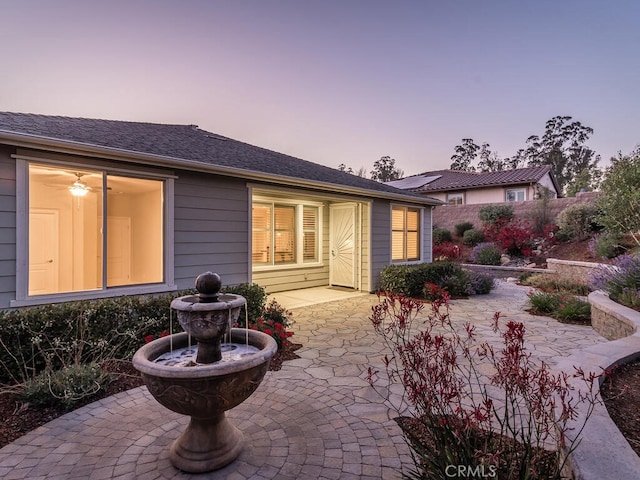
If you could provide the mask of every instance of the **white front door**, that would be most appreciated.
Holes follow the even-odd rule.
[[[356,220],[357,204],[348,203],[346,204],[330,204],[330,284],[332,285],[356,288],[356,261],[358,252],[357,247],[357,237]]]

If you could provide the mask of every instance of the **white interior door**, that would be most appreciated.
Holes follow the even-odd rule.
[[[332,204],[330,207],[330,284],[332,285],[356,288],[356,268],[357,246],[356,237],[357,233],[356,226],[356,204]]]
[[[59,250],[58,246],[59,230],[59,214],[57,210],[31,209],[29,218],[29,295],[38,295],[54,293],[58,293],[59,273]]]

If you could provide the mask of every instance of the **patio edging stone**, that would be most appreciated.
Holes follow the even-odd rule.
[[[593,311],[600,320],[594,328],[606,338],[611,335],[610,342],[589,346],[559,361],[557,367],[561,371],[572,372],[576,366],[587,372],[599,373],[614,366],[626,364],[640,357],[640,312],[623,306],[614,302],[601,290],[590,294],[588,298]],[[582,441],[570,456],[568,461],[575,480],[599,480],[603,478],[636,478],[640,469],[640,459],[611,418],[604,403],[598,403],[595,407],[581,434]],[[580,417],[584,418],[586,405],[582,404],[580,410]],[[630,331],[630,335],[622,336],[621,333]],[[607,323],[612,325],[603,327]]]

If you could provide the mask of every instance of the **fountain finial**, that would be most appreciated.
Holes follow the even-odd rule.
[[[195,279],[195,287],[199,293],[198,298],[201,303],[212,303],[218,301],[218,294],[221,288],[222,284],[220,276],[218,274],[208,271],[201,274]]]

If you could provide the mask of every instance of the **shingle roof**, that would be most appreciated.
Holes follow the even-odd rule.
[[[537,182],[548,173],[551,173],[551,168],[548,164],[543,166],[522,168],[495,172],[474,172],[451,170],[428,171],[405,179],[408,180],[415,177],[419,177],[430,180],[425,182],[422,186],[412,189],[412,191],[419,192],[435,192],[467,189],[472,188],[490,187],[496,185],[513,185]],[[415,184],[421,183],[415,180]]]
[[[288,177],[326,184],[332,184],[370,191],[410,197],[415,201],[441,203],[435,200],[371,180],[352,175],[335,169],[238,141],[203,130],[194,125],[178,125],[53,116],[20,113],[0,112],[0,132],[33,136],[40,138],[53,139],[112,149],[156,155],[175,160],[176,166],[180,166],[180,161],[195,162],[208,165],[240,169],[261,173]]]

